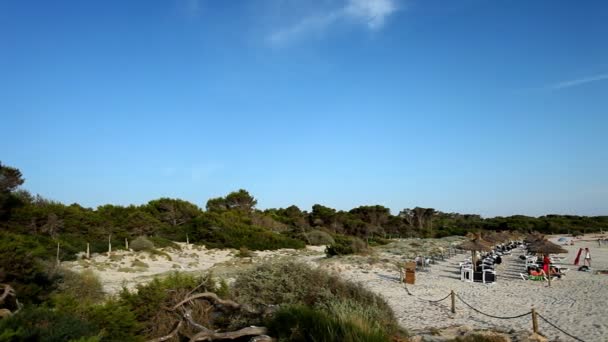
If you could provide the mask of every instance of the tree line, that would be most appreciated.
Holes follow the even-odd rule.
[[[25,181],[19,169],[0,164],[0,229],[13,233],[33,235],[48,239],[63,241],[67,249],[81,250],[84,242],[91,242],[96,250],[102,249],[109,235],[119,245],[121,241],[141,236],[170,240],[207,244],[213,247],[237,247],[241,243],[253,249],[260,249],[302,246],[307,232],[321,230],[331,234],[349,235],[365,239],[407,237],[440,237],[452,235],[463,235],[471,231],[486,230],[516,230],[524,232],[559,233],[587,232],[608,228],[608,216],[591,217],[568,215],[549,215],[538,217],[518,215],[506,217],[483,218],[479,215],[442,212],[432,208],[420,208],[404,209],[395,215],[391,214],[390,209],[380,205],[361,206],[347,211],[339,210],[318,204],[313,205],[311,211],[303,210],[294,205],[284,208],[260,210],[256,208],[257,201],[248,191],[241,189],[222,197],[208,199],[204,210],[193,203],[179,199],[163,198],[152,200],[145,204],[124,206],[108,204],[100,206],[95,209],[83,207],[76,203],[68,205],[33,195],[19,188]]]

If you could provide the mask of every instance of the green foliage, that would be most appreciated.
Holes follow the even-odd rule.
[[[291,305],[293,306],[282,307],[273,317],[268,324],[269,328],[270,334],[277,337],[279,341],[292,341],[355,342],[389,342],[390,338],[384,329],[357,317],[352,315],[335,317],[331,312],[299,305]]]
[[[252,196],[244,189],[239,190],[234,192],[229,193],[225,198],[214,198],[209,200],[206,205],[207,211],[215,211],[236,210],[244,213],[248,213],[252,212],[255,207],[258,201]]]
[[[16,291],[21,302],[30,303],[39,303],[47,298],[53,288],[53,277],[46,271],[41,259],[48,255],[47,250],[35,237],[24,235],[13,234],[5,232],[0,232],[0,282],[5,283],[9,283]]]
[[[239,212],[233,211],[215,212],[204,213],[192,221],[189,230],[189,234],[192,242],[202,243],[211,248],[238,248],[245,247],[251,250],[272,250],[282,248],[304,248],[305,244],[303,241],[294,239],[284,235],[270,231],[262,227],[251,225],[250,219],[246,216]]]
[[[143,236],[139,236],[130,243],[129,247],[134,251],[146,251],[153,250],[155,246],[153,242],[148,239],[148,238]]]
[[[172,241],[162,237],[155,236],[151,236],[147,239],[153,243],[154,247],[159,248],[172,248],[177,250],[181,249],[180,245]]]
[[[158,325],[169,320],[167,314],[163,308],[172,306],[175,302],[176,298],[182,298],[188,293],[198,287],[199,292],[210,291],[217,293],[220,296],[225,296],[227,289],[226,285],[218,282],[209,274],[202,276],[195,276],[176,272],[164,278],[157,278],[147,284],[139,284],[134,292],[124,289],[119,295],[118,304],[131,308],[131,310],[137,322],[141,324],[138,330],[138,334],[153,337],[158,330]]]
[[[245,247],[241,247],[236,255],[237,257],[244,258],[253,257],[254,255],[254,253],[249,250],[249,249]]]
[[[129,342],[143,340],[137,334],[141,327],[130,307],[118,301],[111,300],[101,305],[96,305],[91,307],[88,317],[90,323],[96,327],[100,331],[101,341],[120,341]]]
[[[148,202],[145,210],[154,216],[158,220],[172,227],[176,227],[185,224],[200,214],[201,212],[200,208],[194,204],[180,199],[161,198],[159,199]]]
[[[505,342],[510,341],[510,340],[504,337],[496,335],[489,335],[475,334],[471,334],[463,337],[457,337],[454,339],[447,341],[450,342]]]
[[[304,233],[306,240],[310,245],[330,245],[334,243],[335,243],[335,241],[333,237],[328,233],[324,231],[320,230],[313,230],[307,233]]]
[[[356,302],[365,307],[373,308],[383,315],[378,319],[386,325],[394,324],[393,312],[382,298],[367,290],[360,285],[345,281],[320,269],[313,269],[304,264],[291,262],[263,263],[252,270],[240,274],[232,286],[233,295],[238,302],[257,306],[267,304],[299,304],[327,308],[335,300]]]
[[[325,251],[327,256],[336,256],[361,253],[367,250],[365,242],[358,238],[354,237],[345,236],[339,235],[334,236],[334,243],[328,246]]]
[[[68,313],[41,307],[28,307],[16,314],[7,318],[0,320],[0,341],[39,341],[43,342],[48,341],[66,341],[79,338],[96,336],[98,331],[92,324],[84,320],[78,318]]]
[[[58,271],[59,277],[57,284],[57,289],[52,298],[55,306],[66,311],[77,312],[81,312],[86,309],[86,306],[101,302],[104,298],[103,287],[98,277],[90,270],[85,270],[80,273],[64,269]]]

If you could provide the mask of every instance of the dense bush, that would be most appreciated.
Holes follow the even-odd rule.
[[[204,243],[207,247],[214,248],[237,248],[245,247],[251,250],[273,250],[281,248],[304,248],[305,244],[303,241],[294,239],[285,235],[273,232],[265,228],[252,225],[249,217],[239,212],[213,212],[203,214],[192,221],[189,229],[191,241],[198,243]]]
[[[155,246],[153,242],[148,239],[148,238],[143,236],[139,236],[131,242],[129,247],[134,251],[141,251],[150,250],[154,249]]]
[[[0,320],[0,341],[39,341],[44,342],[67,341],[84,337],[90,337],[98,335],[98,330],[90,323],[77,317],[65,312],[41,307],[29,307],[10,317]]]
[[[264,263],[254,269],[239,275],[232,287],[233,296],[239,302],[258,307],[275,304],[285,306],[269,323],[273,331],[283,339],[327,341],[347,341],[352,337],[352,341],[386,341],[387,337],[399,332],[392,310],[384,300],[360,285],[345,281],[320,269],[313,269],[301,263],[288,262]],[[291,336],[290,330],[295,327],[296,336]],[[297,334],[303,339],[296,339]],[[329,338],[334,333],[335,337]]]
[[[4,232],[0,232],[0,282],[9,284],[16,290],[19,300],[23,303],[38,303],[47,299],[54,288],[54,275],[47,271],[50,270],[41,260],[45,259],[48,254],[47,249],[34,237],[26,235],[21,235]]]
[[[335,316],[333,312],[298,305],[284,307],[279,310],[268,323],[270,334],[275,337],[280,341],[293,341],[298,342],[313,341],[336,342],[387,342],[391,341],[386,330],[356,316],[357,312],[345,317]]]
[[[338,236],[340,235],[334,237],[334,243],[330,245],[326,248],[326,252],[327,256],[346,255],[351,254],[355,254],[363,252],[367,250],[367,246],[365,242],[359,238],[346,236]]]
[[[232,286],[233,295],[238,302],[250,304],[256,306],[270,304],[300,304],[311,306],[328,308],[330,304],[337,300],[358,303],[365,307],[374,308],[378,315],[377,320],[389,326],[395,322],[392,311],[384,299],[367,290],[360,285],[342,280],[337,276],[320,269],[313,269],[304,264],[292,262],[276,262],[262,264],[251,270],[240,274]]]
[[[157,278],[147,284],[141,284],[137,286],[136,291],[123,290],[119,295],[117,305],[121,305],[131,309],[131,311],[139,325],[137,334],[149,338],[153,338],[166,335],[173,329],[177,321],[174,314],[164,309],[175,304],[196,288],[201,292],[209,291],[214,292],[221,296],[227,295],[227,287],[224,283],[218,282],[210,275],[198,277],[179,273],[174,273],[164,278]],[[207,316],[208,312],[205,308],[198,306],[199,310],[193,310],[193,319],[202,324],[207,324],[208,328],[213,328],[212,324]]]
[[[334,243],[335,242],[333,237],[328,233],[324,231],[320,230],[313,230],[309,232],[304,234],[306,240],[308,244],[313,245],[329,245]]]
[[[137,321],[134,313],[130,306],[124,304],[118,301],[111,300],[101,305],[92,306],[87,315],[89,321],[98,331],[102,341],[113,341],[130,342],[141,341],[144,339],[137,334],[142,325]]]
[[[159,248],[172,248],[177,250],[181,249],[180,245],[172,241],[162,237],[154,236],[150,236],[152,237],[148,237],[148,240],[152,242],[154,247]]]

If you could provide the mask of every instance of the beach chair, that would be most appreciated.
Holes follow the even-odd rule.
[[[496,282],[496,271],[490,270],[484,270],[482,273],[482,281],[484,284],[488,283],[492,283]]]
[[[464,267],[461,270],[461,280],[464,281],[469,282],[473,282],[473,273],[474,273],[472,268],[468,268]]]

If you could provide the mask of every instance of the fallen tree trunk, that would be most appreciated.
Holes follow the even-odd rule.
[[[259,327],[251,326],[236,331],[220,333],[220,332],[212,332],[203,331],[193,336],[190,340],[190,342],[205,341],[209,341],[217,339],[234,339],[245,336],[252,336],[265,335],[267,332],[267,328],[263,327]]]
[[[196,299],[207,299],[213,301],[214,303],[222,305],[237,310],[241,308],[241,305],[233,301],[229,300],[224,300],[218,297],[215,293],[210,292],[206,292],[191,296],[181,301],[170,310],[174,311],[178,308],[186,303]]]

